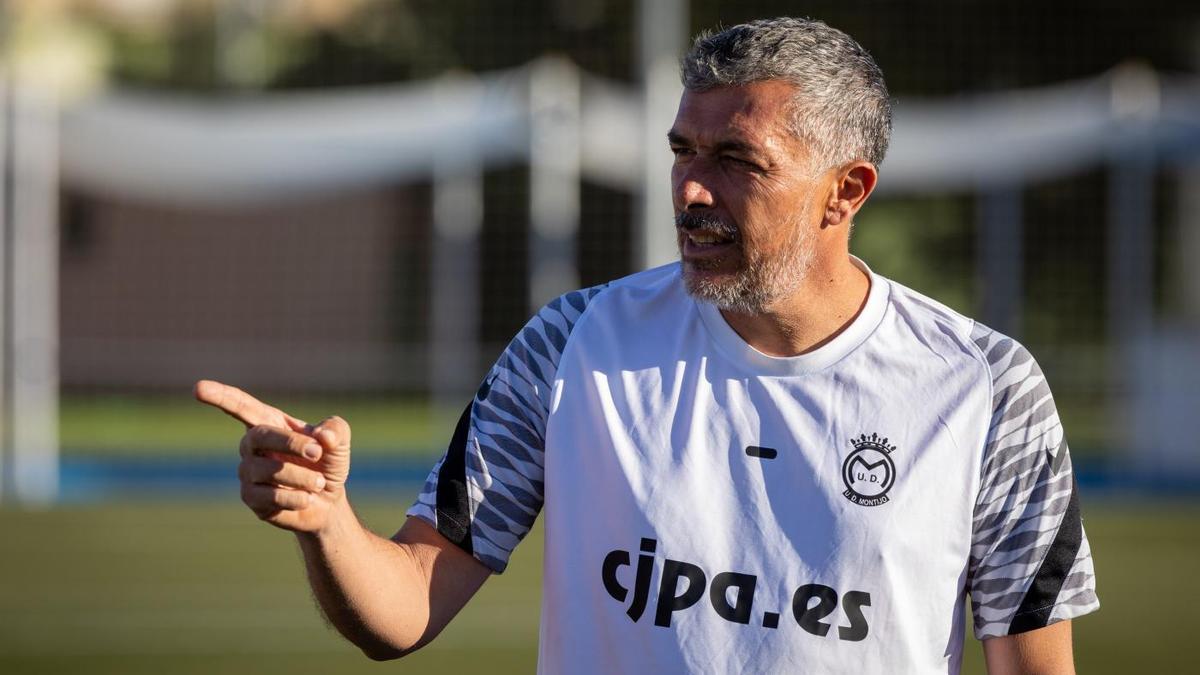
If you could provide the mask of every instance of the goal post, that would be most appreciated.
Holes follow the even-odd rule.
[[[58,428],[58,162],[58,116],[54,90],[23,83],[18,77],[0,80],[0,137],[0,160],[5,186],[0,193],[0,209],[4,243],[0,248],[0,286],[3,310],[0,322],[0,342],[3,346],[3,375],[0,390],[0,419],[3,425],[3,465],[0,486],[4,500],[31,506],[51,504],[57,497],[59,457]]]

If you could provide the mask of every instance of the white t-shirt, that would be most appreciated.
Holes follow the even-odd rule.
[[[800,356],[777,359],[754,350],[731,329],[716,308],[686,295],[677,262],[564,296],[548,304],[519,333],[490,371],[409,515],[422,518],[498,573],[542,509],[546,532],[539,666],[543,673],[958,672],[963,648],[964,595],[971,595],[976,636],[986,638],[1030,630],[1096,610],[1093,567],[1082,527],[1067,444],[1047,383],[1031,355],[1016,342],[869,270],[854,258],[871,279],[868,301],[852,324],[822,347]]]

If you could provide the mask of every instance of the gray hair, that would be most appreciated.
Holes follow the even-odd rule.
[[[793,109],[793,131],[813,147],[816,170],[864,159],[878,166],[884,160],[891,133],[891,104],[881,70],[867,51],[848,35],[817,20],[784,17],[749,22],[715,32],[704,31],[697,36],[681,64],[681,79],[686,90],[699,91],[775,79],[787,81],[798,88]]]

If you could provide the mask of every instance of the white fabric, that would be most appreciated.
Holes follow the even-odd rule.
[[[1000,635],[1083,614],[1097,607],[1086,539],[1069,549],[1069,522],[1073,482],[1057,415],[1037,366],[1016,343],[868,270],[872,282],[866,304],[851,326],[811,353],[789,358],[768,357],[747,345],[713,307],[686,296],[676,263],[565,297],[541,311],[509,346],[474,402],[465,452],[472,553],[499,572],[541,505],[546,529],[544,591],[539,668],[543,673],[958,672],[963,647],[964,595],[974,594],[978,635]],[[436,524],[454,509],[440,502],[438,465],[411,514]],[[1048,608],[1041,606],[1047,583],[1032,583],[1065,558],[1061,598],[1052,577]]]

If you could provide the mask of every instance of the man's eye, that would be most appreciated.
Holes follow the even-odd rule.
[[[723,160],[734,164],[742,168],[756,170],[760,167],[752,161],[741,158],[727,155],[728,156],[723,156]]]
[[[676,157],[683,156],[692,154],[692,152],[689,148],[681,147],[671,147],[671,151]]]

